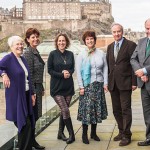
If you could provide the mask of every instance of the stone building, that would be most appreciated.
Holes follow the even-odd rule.
[[[111,10],[111,3],[107,0],[92,0],[88,1],[80,2],[80,0],[23,0],[23,20],[35,20],[39,21],[44,20],[66,20],[64,19],[71,20],[78,20],[87,19],[98,20],[102,21],[102,19],[108,18],[112,15]]]
[[[6,20],[10,19],[12,15],[8,9],[7,8],[5,9],[1,7],[0,8],[0,22]]]
[[[10,11],[12,15],[12,19],[23,19],[23,12],[22,8],[16,8],[16,5],[15,7],[10,10]]]
[[[10,10],[5,10],[2,8],[0,8],[0,20],[6,20],[6,16],[10,15],[9,16],[10,19],[20,19],[26,21],[42,21],[61,20],[81,20],[85,19],[98,20],[103,22],[104,21],[108,18],[112,17],[111,7],[111,3],[107,0],[89,0],[85,1],[75,0],[23,0],[23,6],[22,8],[18,8],[14,7],[9,11]]]
[[[111,3],[107,0],[89,0],[82,2],[84,1],[76,0],[22,0],[22,8],[17,8],[15,7],[13,8],[9,11],[10,17],[11,15],[10,19],[6,19],[2,22],[0,22],[0,35],[0,39],[1,39],[7,36],[14,34],[14,33],[18,35],[24,34],[26,30],[30,27],[36,27],[37,29],[44,30],[48,30],[50,29],[55,30],[59,30],[57,31],[64,29],[69,31],[70,32],[76,32],[75,36],[78,37],[77,36],[82,30],[87,29],[93,29],[100,34],[103,33],[103,34],[110,33],[110,29],[109,29],[111,24],[114,20],[112,16],[111,9]],[[6,18],[6,14],[2,16]]]
[[[23,20],[61,20],[68,19],[66,20],[75,19],[81,19],[81,10],[80,1],[78,0],[23,0]]]
[[[111,4],[108,2],[110,1],[102,0],[97,0],[93,1],[89,1],[83,2],[81,4],[82,18],[85,19],[87,18],[93,20],[101,20],[101,22],[104,17],[105,19],[110,17],[111,13],[112,15]]]

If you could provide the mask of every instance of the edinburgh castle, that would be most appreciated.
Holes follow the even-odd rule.
[[[109,33],[110,31],[110,26],[111,24],[114,20],[112,16],[112,8],[111,3],[107,0],[92,0],[88,1],[72,0],[23,0],[22,7],[23,8],[17,8],[15,7],[7,11],[1,8],[0,9],[0,30],[3,32],[0,32],[0,36],[1,38],[7,35],[10,35],[14,33],[19,34],[20,32],[20,34],[24,33],[27,28],[32,26],[37,28],[41,30],[54,29],[54,30],[65,29],[71,32],[77,32],[88,28],[92,28],[96,29],[98,33]]]

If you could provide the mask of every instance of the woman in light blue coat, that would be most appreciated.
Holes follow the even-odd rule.
[[[82,138],[83,143],[88,144],[89,144],[88,136],[87,135],[88,125],[91,124],[91,138],[95,140],[96,141],[100,141],[100,138],[97,136],[96,131],[97,123],[101,123],[103,121],[102,120],[106,119],[108,114],[106,104],[104,91],[108,91],[107,85],[108,79],[108,70],[105,53],[99,49],[95,48],[96,40],[96,36],[94,31],[87,31],[83,34],[82,38],[84,42],[87,47],[85,50],[81,51],[76,60],[76,67],[78,84],[80,89],[79,106],[77,119],[82,122],[83,131]]]

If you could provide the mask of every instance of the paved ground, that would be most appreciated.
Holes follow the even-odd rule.
[[[46,147],[46,150],[97,150],[146,150],[150,150],[150,146],[146,147],[141,147],[137,146],[137,142],[145,139],[145,128],[141,103],[140,96],[140,90],[136,90],[133,94],[132,106],[133,114],[132,133],[133,133],[132,138],[132,143],[128,146],[122,147],[118,146],[119,142],[115,142],[113,141],[113,137],[117,135],[118,131],[116,123],[113,116],[112,111],[110,96],[107,92],[106,96],[108,109],[109,115],[107,119],[102,122],[104,123],[98,124],[97,133],[101,140],[100,142],[97,142],[89,138],[90,144],[88,145],[83,144],[81,139],[82,133],[81,122],[77,121],[76,119],[78,107],[78,101],[70,108],[75,134],[76,140],[73,144],[68,145],[64,142],[60,140],[57,140],[58,124],[58,119],[55,121],[45,130],[37,137],[38,142]],[[66,130],[64,134],[68,135]],[[89,129],[89,134],[87,135],[90,135],[90,126]]]

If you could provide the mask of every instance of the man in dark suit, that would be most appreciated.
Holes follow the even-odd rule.
[[[131,143],[131,136],[132,134],[130,128],[131,128],[132,120],[131,99],[131,97],[132,91],[136,89],[136,84],[137,86],[136,80],[136,76],[135,76],[130,63],[130,59],[132,55],[132,54],[136,47],[135,43],[123,37],[123,26],[117,23],[113,23],[111,28],[113,37],[115,41],[109,45],[108,44],[107,53],[108,73],[109,71],[108,78],[108,87],[111,95],[113,111],[114,116],[118,125],[119,133],[115,138],[114,136],[114,141],[120,141],[119,146],[125,146]]]
[[[135,50],[131,58],[131,64],[134,70],[136,75],[137,75],[138,87],[141,88],[141,95],[143,110],[144,118],[146,126],[146,140],[141,142],[138,142],[138,146],[146,146],[150,145],[150,18],[146,20],[145,25],[145,26],[147,37],[143,38],[138,41],[138,45]]]

